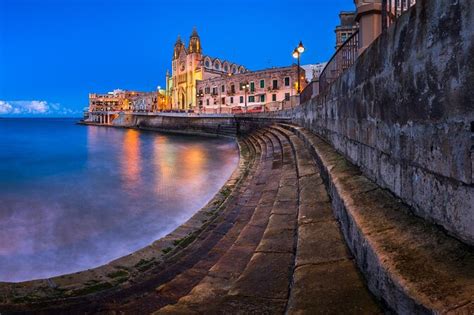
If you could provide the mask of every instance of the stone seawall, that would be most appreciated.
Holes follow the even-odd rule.
[[[259,115],[263,118],[288,117],[294,123],[304,127],[323,137],[381,187],[388,189],[412,207],[416,214],[445,228],[449,233],[470,244],[474,244],[474,34],[474,2],[469,0],[441,1],[419,0],[416,5],[362,54],[354,65],[334,84],[325,96],[315,98],[291,110],[270,115]]]
[[[169,114],[142,115],[138,114],[121,114],[112,122],[112,126],[155,130],[159,131],[192,134],[201,134],[227,136],[235,136],[238,129],[238,124],[234,117],[229,115],[216,116],[204,115]]]

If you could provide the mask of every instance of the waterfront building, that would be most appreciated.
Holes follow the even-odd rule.
[[[136,112],[150,112],[157,111],[158,109],[158,93],[154,92],[144,92],[133,96],[131,99],[131,111]]]
[[[167,72],[167,90],[169,94],[171,106],[172,110],[186,110],[193,109],[196,104],[197,93],[196,82],[200,81],[232,74],[243,73],[249,70],[241,65],[219,58],[204,55],[202,49],[201,41],[196,29],[193,29],[187,48],[179,36],[175,44],[172,59],[172,71],[171,78]]]
[[[266,69],[258,71],[249,71],[241,73],[225,75],[197,82],[196,86],[198,91],[198,110],[207,113],[237,113],[247,111],[251,112],[256,111],[269,111],[276,110],[297,105],[297,94],[298,70],[296,65],[291,66]],[[302,90],[306,85],[305,70],[300,68],[300,82]]]
[[[282,103],[296,105],[296,90],[298,74],[298,66],[292,66],[266,69],[258,71],[250,71],[244,66],[219,58],[215,58],[203,54],[201,41],[196,29],[194,28],[187,48],[179,36],[175,44],[172,61],[172,74],[167,73],[166,79],[167,85],[166,89],[170,104],[170,110],[191,110],[203,112],[222,113],[238,112],[246,108],[256,109],[257,108],[264,109],[264,105],[268,103],[267,109],[274,109],[278,102],[281,109]],[[305,73],[304,69],[300,68],[300,82],[302,90],[306,83]]]
[[[166,109],[166,96],[164,90],[158,90],[155,92],[149,92],[129,91],[117,89],[115,90],[104,94],[92,93],[89,94],[89,112],[104,112],[108,111],[112,112],[121,111],[131,111],[152,112]]]

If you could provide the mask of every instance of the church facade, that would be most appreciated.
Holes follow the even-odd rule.
[[[170,109],[175,110],[185,110],[194,109],[197,104],[197,82],[227,75],[240,73],[244,73],[248,71],[245,67],[225,60],[208,56],[203,54],[200,38],[195,28],[190,37],[188,46],[185,45],[179,36],[174,46],[172,62],[172,70],[171,77],[168,72],[166,80],[167,85],[166,90],[169,97]]]

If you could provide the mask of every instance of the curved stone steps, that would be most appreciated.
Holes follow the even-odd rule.
[[[265,158],[261,163],[269,170],[268,174],[262,174],[258,178],[256,183],[253,187],[254,192],[259,192],[260,199],[254,204],[252,201],[248,206],[255,210],[252,216],[240,233],[231,247],[220,258],[209,271],[207,276],[193,289],[189,295],[181,299],[179,305],[171,305],[162,309],[159,313],[191,312],[186,306],[184,302],[191,303],[195,300],[204,298],[203,294],[208,298],[218,295],[222,295],[223,291],[227,290],[228,282],[239,275],[239,270],[243,270],[255,249],[262,235],[266,225],[265,219],[268,215],[269,209],[267,205],[268,201],[272,199],[271,193],[266,187],[265,182],[260,182],[265,178],[269,179],[277,177],[278,173],[272,168],[273,156],[274,149],[277,153],[278,148],[274,148],[273,143],[256,134],[250,137],[259,141],[264,141],[268,150],[266,155],[261,156]]]
[[[292,285],[286,314],[373,314],[382,313],[381,308],[367,289],[365,281],[358,271],[355,263],[345,243],[339,226],[332,212],[330,200],[319,173],[317,166],[303,143],[297,136],[285,129],[278,127],[271,127],[283,134],[290,142],[296,157],[299,188],[299,207],[297,237],[297,246]]]
[[[265,254],[271,254],[266,247],[271,244],[275,234],[268,232],[274,227],[275,223],[272,219],[273,204],[277,197],[279,187],[270,187],[265,184],[265,197],[261,204],[257,206],[254,215],[246,228],[253,237],[249,238],[243,231],[241,236],[226,254],[210,271],[209,275],[186,296],[180,299],[178,303],[161,309],[155,314],[200,313],[230,313],[240,311],[244,308],[248,311],[256,310],[263,311],[262,305],[271,301],[261,297],[240,296],[243,290],[249,290],[249,281],[259,281],[254,273],[259,273],[258,268],[262,268],[261,261],[279,261]],[[281,153],[282,147],[277,139],[266,131],[261,131],[257,133],[272,144],[275,149],[274,155],[268,157],[272,165],[272,175],[269,179],[273,182],[280,183],[282,165],[281,160],[286,155]],[[284,288],[284,295],[282,299],[272,302],[267,310],[277,310],[275,306],[279,306],[278,311],[282,312],[286,303],[284,299],[287,294],[288,284]],[[266,279],[268,283],[267,287],[274,287],[271,282]],[[275,252],[273,254],[286,254],[288,253]],[[246,259],[238,256],[243,253]],[[267,289],[260,291],[264,293]],[[251,284],[250,289],[254,290]]]
[[[333,148],[321,138],[302,128],[289,125],[280,125],[295,134],[301,139],[319,165],[325,183],[332,198],[333,209],[341,225],[346,241],[368,283],[370,290],[395,312],[401,314],[474,314],[474,249],[458,240],[447,235],[442,229],[415,216],[408,207],[388,192],[380,188],[363,175],[358,168],[350,163]]]
[[[127,313],[149,313],[164,305],[176,302],[178,298],[185,294],[207,274],[208,270],[219,258],[233,242],[233,238],[238,235],[238,230],[244,226],[246,217],[250,218],[254,207],[245,207],[246,202],[251,202],[254,192],[253,186],[263,170],[264,165],[259,161],[255,161],[245,184],[231,193],[226,205],[214,222],[209,225],[204,232],[199,235],[193,243],[189,245],[169,260],[167,265],[154,277],[154,287],[128,296],[125,291],[119,296],[115,296],[112,303],[101,302],[101,309],[108,310],[117,310]],[[248,138],[247,145],[252,147],[255,154],[255,159],[259,160],[261,155],[267,149],[261,148],[263,144]]]

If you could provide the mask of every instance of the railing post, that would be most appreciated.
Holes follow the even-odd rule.
[[[360,44],[359,55],[381,34],[382,28],[382,0],[355,0],[357,7],[357,12],[356,19],[359,23],[360,40]]]

